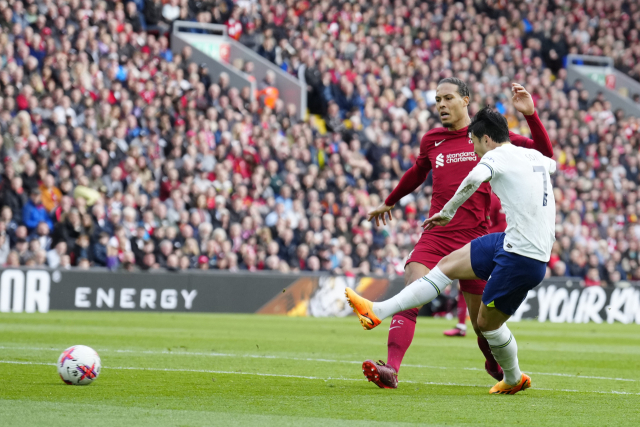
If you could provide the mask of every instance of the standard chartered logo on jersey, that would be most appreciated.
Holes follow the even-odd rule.
[[[468,161],[477,161],[477,157],[474,151],[464,152],[447,154],[446,156],[442,153],[438,154],[436,158],[436,168],[442,167],[446,164],[456,163]]]

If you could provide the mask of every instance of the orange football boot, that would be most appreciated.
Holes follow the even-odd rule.
[[[503,380],[499,382],[494,386],[490,389],[490,394],[508,394],[512,395],[518,392],[526,389],[531,387],[531,379],[527,374],[522,374],[521,380],[517,385],[513,386],[506,384]]]
[[[380,324],[381,320],[377,318],[373,311],[373,302],[366,299],[360,296],[353,290],[347,287],[345,291],[345,294],[349,304],[352,308],[354,312],[359,318],[360,322],[365,330],[369,330],[374,328]]]

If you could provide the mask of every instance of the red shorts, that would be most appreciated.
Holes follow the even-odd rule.
[[[417,262],[431,269],[445,256],[461,248],[476,238],[487,234],[487,230],[483,229],[475,230],[459,230],[451,232],[424,232],[419,241],[409,255],[406,265],[412,262]],[[483,280],[460,280],[460,289],[464,292],[472,294],[481,295],[487,282]]]

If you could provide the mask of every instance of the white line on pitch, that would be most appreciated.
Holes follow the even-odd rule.
[[[195,369],[158,368],[138,367],[121,367],[105,366],[102,368],[117,370],[153,371],[168,372],[181,372],[202,373],[257,376],[315,380],[330,381],[364,381],[363,379],[359,379],[339,377],[331,377],[325,378],[321,377],[280,374],[258,373],[231,371],[205,370]],[[533,390],[580,393],[612,394],[621,395],[640,395],[640,393],[635,393],[619,391],[592,391],[565,389],[533,388]],[[465,384],[446,382],[433,382],[403,381],[403,383],[430,385],[485,388],[492,387],[489,385]],[[0,360],[0,364],[34,365],[47,366],[57,366],[57,363]]]
[[[317,358],[308,358],[266,355],[237,354],[210,352],[196,352],[157,350],[138,350],[116,349],[97,349],[99,353],[108,352],[116,353],[137,354],[172,355],[189,356],[224,357],[287,360],[330,363],[362,364],[362,361],[337,360]],[[563,373],[552,373],[527,371],[528,373],[538,375],[565,377],[569,378],[619,381],[634,382],[639,381],[635,379],[608,377],[580,375],[576,375]],[[427,369],[449,369],[484,372],[485,369],[469,367],[450,367],[423,365],[407,364],[402,364],[403,367]],[[62,349],[35,347],[22,347],[0,346],[0,349],[27,350],[32,351],[62,351]]]

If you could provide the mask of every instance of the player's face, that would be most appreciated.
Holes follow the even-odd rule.
[[[447,128],[458,128],[457,124],[463,121],[467,115],[467,108],[469,101],[469,97],[461,97],[458,91],[458,86],[450,83],[445,83],[437,86],[436,99],[436,106],[443,126]]]
[[[474,147],[474,151],[478,157],[482,158],[484,154],[488,151],[488,147],[486,139],[486,136],[481,139],[470,133],[470,137],[473,143]]]

